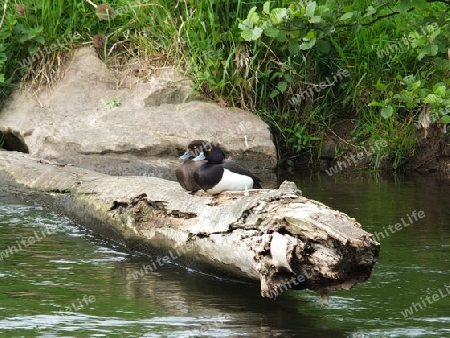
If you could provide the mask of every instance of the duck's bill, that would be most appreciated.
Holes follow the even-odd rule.
[[[187,150],[183,155],[178,158],[181,160],[186,160],[190,158],[191,156],[191,155]]]
[[[199,161],[204,160],[207,158],[205,157],[203,152],[201,152],[197,157],[193,158],[194,161]]]

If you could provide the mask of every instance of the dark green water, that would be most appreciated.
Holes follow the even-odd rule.
[[[422,177],[386,179],[371,175],[347,175],[340,173],[330,177],[326,175],[302,176],[294,178],[304,195],[347,213],[361,222],[365,229],[378,234],[381,244],[381,256],[371,279],[349,291],[332,292],[328,309],[322,306],[318,296],[310,291],[288,291],[275,301],[260,298],[258,286],[245,284],[208,277],[172,264],[165,264],[154,271],[135,278],[136,271],[156,258],[134,254],[94,236],[67,219],[32,205],[26,205],[0,193],[0,308],[0,337],[354,337],[450,337],[450,180],[436,177]],[[393,226],[403,218],[408,224],[408,214],[412,223],[397,230]],[[412,212],[421,212],[426,216],[415,221]]]

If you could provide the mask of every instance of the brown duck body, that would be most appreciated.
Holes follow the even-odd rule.
[[[177,180],[182,187],[186,190],[194,192],[200,190],[201,188],[195,181],[194,174],[198,167],[207,161],[194,161],[191,159],[187,159],[176,169],[175,173]]]
[[[176,178],[180,185],[186,190],[193,192],[200,190],[201,188],[196,182],[194,178],[194,174],[199,166],[200,166],[208,161],[193,161],[192,159],[200,154],[203,150],[204,145],[208,143],[202,140],[194,140],[189,143],[186,151],[180,158],[183,162],[175,171]]]

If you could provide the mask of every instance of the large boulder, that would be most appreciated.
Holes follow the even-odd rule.
[[[268,126],[256,115],[236,108],[225,108],[207,100],[193,90],[190,81],[182,76],[172,67],[154,70],[152,75],[144,81],[131,75],[121,75],[107,68],[90,48],[82,48],[76,51],[68,64],[64,66],[65,77],[51,88],[37,93],[28,88],[17,90],[5,104],[0,114],[0,129],[7,149],[27,152],[45,159],[73,164],[113,175],[137,175],[156,176],[173,179],[173,167],[178,164],[177,158],[191,139],[203,139],[221,143],[227,154],[253,168],[274,168],[276,161],[276,153]]]

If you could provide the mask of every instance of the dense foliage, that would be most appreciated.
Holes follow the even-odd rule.
[[[342,142],[341,154],[350,148],[370,145],[382,140],[388,145],[376,153],[375,167],[387,160],[397,169],[414,150],[417,129],[436,125],[446,132],[445,125],[450,122],[450,92],[449,88],[450,54],[450,2],[433,0],[321,1],[242,1],[238,0],[182,1],[161,0],[157,2],[115,0],[105,4],[74,0],[43,1],[23,0],[21,4],[6,1],[0,27],[0,95],[6,96],[19,79],[39,79],[36,85],[44,85],[59,75],[57,69],[64,52],[85,41],[91,41],[104,61],[112,65],[113,56],[120,55],[123,66],[136,59],[151,61],[161,58],[181,66],[203,92],[216,100],[257,112],[272,127],[281,159],[288,160],[306,151],[315,156],[338,121],[349,120],[352,127],[351,135]]]

